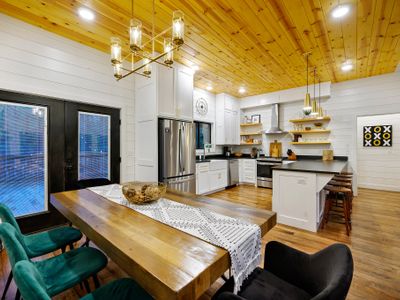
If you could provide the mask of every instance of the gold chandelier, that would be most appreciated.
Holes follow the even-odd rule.
[[[122,58],[122,54],[121,39],[117,37],[111,37],[111,61],[114,71],[114,77],[118,80],[122,79],[134,73],[147,77],[151,77],[151,64],[154,62],[169,67],[173,64],[173,51],[178,49],[182,45],[184,44],[184,30],[185,26],[184,21],[184,14],[180,11],[174,11],[172,18],[172,26],[167,28],[158,34],[154,36],[155,18],[155,5],[153,0],[152,5],[153,10],[152,31],[151,36],[148,41],[142,44],[142,36],[143,34],[141,21],[133,17],[134,13],[134,1],[132,0],[131,7],[131,11],[132,19],[130,20],[129,35],[129,40],[130,50],[128,54]],[[155,43],[160,43],[163,47],[163,53],[155,55]],[[129,59],[131,63],[131,68],[129,69],[123,67],[122,62]],[[145,46],[151,44],[152,53],[151,54],[145,51]],[[135,57],[142,61],[139,66],[135,66]],[[171,31],[171,37],[166,37],[169,31]]]

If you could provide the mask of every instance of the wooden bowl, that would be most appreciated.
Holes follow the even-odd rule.
[[[154,201],[159,199],[165,195],[167,189],[166,185],[162,183],[152,182],[140,182],[134,181],[136,182],[129,182],[122,185],[122,192],[127,201],[134,204],[142,204]]]

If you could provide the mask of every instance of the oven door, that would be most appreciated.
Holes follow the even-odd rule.
[[[280,163],[267,162],[257,161],[257,186],[264,187],[272,188],[272,167],[281,165],[280,164]]]

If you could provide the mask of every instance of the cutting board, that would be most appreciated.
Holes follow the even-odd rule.
[[[275,141],[270,143],[269,154],[269,156],[274,157],[282,157],[282,143],[275,140]]]

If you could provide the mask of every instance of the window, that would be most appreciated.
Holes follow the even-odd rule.
[[[83,112],[79,112],[79,143],[78,150],[79,148],[78,159],[78,180],[81,180],[97,178],[105,178],[110,179],[110,116],[106,115]]]
[[[44,107],[4,102],[0,102],[0,201],[8,206],[16,216],[22,216],[42,212],[47,210],[47,108]]]
[[[204,144],[211,144],[211,124],[209,123],[199,122],[195,122],[196,128],[196,149],[204,149]]]

